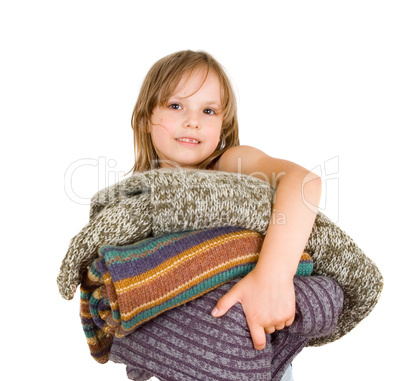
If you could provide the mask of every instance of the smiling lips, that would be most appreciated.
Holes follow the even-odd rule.
[[[198,144],[200,143],[200,141],[190,138],[177,138],[176,141],[189,143]]]

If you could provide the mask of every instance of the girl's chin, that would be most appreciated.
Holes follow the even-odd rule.
[[[197,163],[179,162],[171,160],[165,161],[161,161],[160,159],[160,164],[161,168],[179,168],[192,169],[196,169],[197,167]]]
[[[202,162],[205,158],[199,156],[201,155],[194,155],[182,153],[181,155],[177,155],[177,158],[166,159],[160,158],[162,159],[159,159],[160,166],[163,168],[182,168],[197,169],[198,164]]]

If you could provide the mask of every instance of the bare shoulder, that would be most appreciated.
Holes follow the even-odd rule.
[[[307,171],[307,170],[292,162],[285,160],[272,157],[255,147],[243,145],[229,148],[228,150],[224,152],[215,165],[216,170],[250,175],[267,180],[271,180],[281,174],[282,175],[294,170],[303,171]]]
[[[271,157],[262,151],[254,147],[244,145],[229,148],[228,150],[224,152],[217,162],[215,168],[220,171],[233,172],[237,173],[250,174],[253,172],[261,170],[268,170],[277,168],[282,160]]]

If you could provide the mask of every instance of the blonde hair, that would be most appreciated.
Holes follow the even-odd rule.
[[[131,122],[134,138],[134,153],[135,161],[132,172],[140,172],[160,167],[157,153],[153,145],[149,131],[151,116],[155,107],[165,105],[169,98],[173,93],[184,74],[191,73],[196,69],[206,67],[207,71],[204,82],[210,70],[216,72],[221,85],[221,95],[223,119],[221,134],[221,139],[215,151],[206,159],[198,165],[198,169],[205,169],[224,152],[231,147],[239,145],[237,110],[235,95],[229,80],[222,66],[208,53],[202,51],[196,52],[188,50],[177,52],[162,58],[153,65],[144,79],[132,116]]]

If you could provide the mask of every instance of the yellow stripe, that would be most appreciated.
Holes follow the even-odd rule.
[[[301,260],[312,260],[312,259],[309,253],[305,251],[304,251],[301,257]]]
[[[107,335],[108,334],[101,330],[97,330],[97,335],[92,337],[93,338],[86,338],[88,345],[97,347],[99,345],[99,341],[100,341],[106,337]]]
[[[103,276],[99,277],[91,272],[92,271],[88,271],[87,275],[88,279],[94,283],[96,284],[94,285],[100,284],[98,283],[102,282],[102,277]]]
[[[81,317],[88,318],[88,319],[92,319],[93,317],[91,313],[82,313],[81,311]]]

